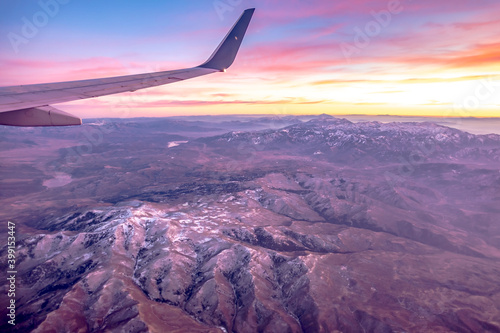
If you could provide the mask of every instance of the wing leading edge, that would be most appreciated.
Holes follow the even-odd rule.
[[[241,16],[207,61],[196,67],[184,69],[105,78],[54,83],[0,87],[0,125],[21,126],[60,126],[81,125],[81,119],[51,106],[49,104],[59,103],[132,91],[167,84],[217,72],[223,72],[232,65],[247,29],[255,9],[246,9]]]

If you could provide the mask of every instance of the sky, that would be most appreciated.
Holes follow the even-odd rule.
[[[257,8],[235,62],[226,73],[217,73],[185,81],[135,92],[58,104],[58,108],[84,118],[227,114],[369,114],[451,117],[500,117],[500,0],[339,0],[335,1],[295,0],[209,0],[171,1],[23,0],[19,1],[0,1],[0,86],[6,86],[97,78],[193,67],[205,61],[245,9]]]

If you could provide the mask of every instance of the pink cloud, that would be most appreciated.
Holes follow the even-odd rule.
[[[497,14],[500,10],[500,4],[487,2],[488,8],[470,0],[443,1],[427,0],[400,1],[404,9],[387,29],[371,39],[370,44],[348,59],[341,53],[340,42],[348,42],[354,27],[362,27],[372,18],[369,11],[386,9],[390,0],[318,1],[291,0],[287,2],[270,1],[257,10],[247,38],[235,63],[227,74],[215,74],[208,79],[197,79],[164,89],[160,88],[137,92],[130,108],[158,108],[176,106],[205,106],[227,104],[292,104],[323,103],[323,100],[307,100],[302,97],[275,96],[271,98],[257,97],[255,101],[249,95],[256,91],[256,96],[265,96],[267,92],[258,91],[264,87],[276,87],[279,91],[309,83],[313,86],[333,84],[347,85],[360,82],[376,83],[384,81],[376,75],[392,72],[408,77],[395,83],[433,83],[435,79],[419,79],[420,67],[429,67],[437,73],[451,69],[463,71],[460,76],[472,78],[471,68],[497,68],[500,61],[500,20]],[[109,57],[75,58],[63,61],[48,59],[3,59],[0,63],[1,85],[10,85],[64,81],[114,76],[187,67],[192,64],[175,61],[152,62],[135,58],[142,49],[142,44],[170,42],[160,51],[178,54],[169,44],[176,45],[179,40],[186,41],[186,59],[201,47],[209,51],[200,58],[210,55],[211,46],[204,46],[211,44],[227,31],[230,21],[209,25],[217,28],[191,29],[177,33],[163,31],[154,36],[132,40],[133,45],[140,45],[134,53],[115,58]],[[111,106],[113,100],[83,101],[87,106]],[[206,13],[192,12],[186,20],[201,20],[201,15],[206,19]],[[347,75],[345,80],[328,79],[328,74],[337,79],[339,73]],[[219,19],[213,15],[212,20]]]
[[[477,44],[463,50],[441,52],[440,54],[414,55],[412,54],[396,56],[389,56],[377,59],[378,62],[383,63],[401,63],[409,65],[427,65],[442,69],[451,68],[464,69],[470,67],[488,67],[492,66],[499,67],[500,63],[500,42],[496,43],[484,44]],[[362,62],[368,60],[367,58],[357,59],[357,62]]]
[[[129,68],[138,66],[134,64],[129,64],[126,68],[122,62],[111,58],[92,58],[80,60],[71,60],[63,62],[58,61],[23,59],[9,59],[3,60],[0,64],[0,70],[2,73],[2,84],[7,85],[28,84],[74,80],[97,77],[124,75],[129,74]]]

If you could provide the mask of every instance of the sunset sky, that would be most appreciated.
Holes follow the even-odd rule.
[[[427,115],[449,117],[471,117],[500,116],[500,0],[374,0],[318,1],[313,0],[263,1],[250,0],[170,1],[151,0],[147,1],[42,0],[38,1],[2,1],[0,5],[0,86],[86,79],[192,67],[206,60],[244,9],[254,7],[256,11],[236,61],[227,73],[218,73],[147,90],[56,105],[61,109],[82,117],[113,117],[230,114],[308,114],[312,113],[351,114]]]

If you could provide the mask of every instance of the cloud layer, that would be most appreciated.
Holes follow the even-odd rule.
[[[337,113],[449,114],[451,110],[461,109],[462,115],[477,116],[500,115],[500,87],[496,84],[500,75],[500,18],[495,13],[500,12],[500,3],[496,1],[448,0],[444,1],[416,0],[375,0],[326,1],[302,0],[258,2],[241,0],[228,2],[223,12],[214,8],[212,3],[194,1],[187,5],[168,5],[157,2],[134,4],[113,1],[100,5],[69,3],[44,27],[15,53],[8,37],[0,41],[0,85],[12,85],[60,81],[120,75],[193,66],[204,61],[243,9],[254,6],[257,10],[237,60],[228,72],[143,91],[128,106],[130,116],[153,115],[220,113],[274,113],[277,105],[283,105],[289,112],[298,113],[322,112]],[[68,105],[82,116],[115,116],[120,103],[132,95],[102,97],[99,101],[80,101]],[[41,8],[33,7],[0,8],[9,18],[0,31],[6,37],[9,32],[22,33],[23,16],[29,20]],[[491,94],[476,96],[484,80],[494,81],[488,88]],[[104,20],[107,13],[112,17],[108,24]],[[130,19],[136,29],[126,23]],[[92,21],[98,29],[88,25]],[[133,13],[144,13],[140,18]]]

